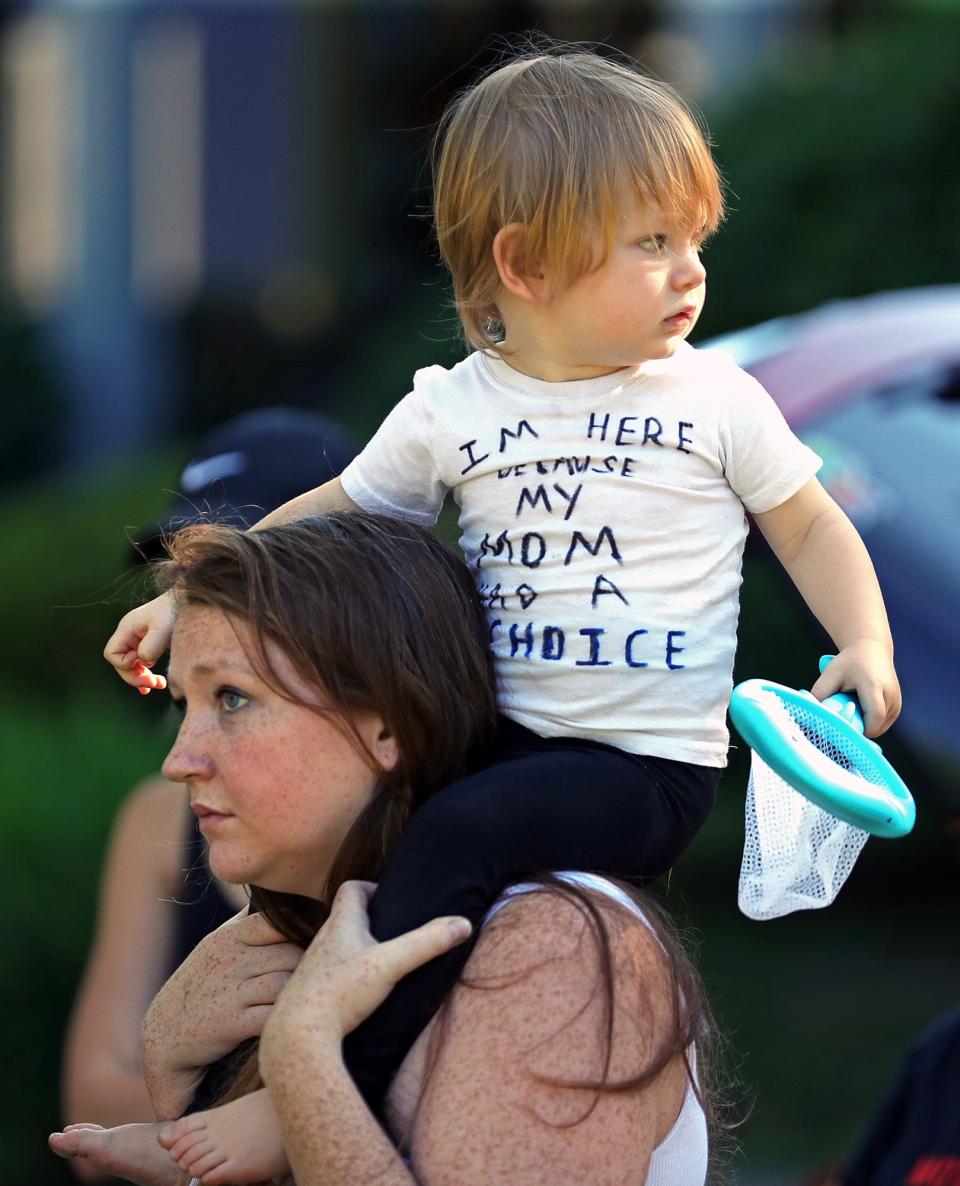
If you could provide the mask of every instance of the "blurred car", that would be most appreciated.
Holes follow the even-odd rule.
[[[872,556],[884,592],[896,646],[897,667],[905,699],[898,731],[904,740],[960,763],[960,285],[902,291],[834,302],[800,315],[785,317],[699,344],[701,348],[725,350],[768,389],[799,436],[825,459],[819,478],[856,524]]]

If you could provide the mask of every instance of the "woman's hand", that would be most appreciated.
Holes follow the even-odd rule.
[[[261,1037],[260,1054],[261,1071],[266,1079],[271,1066],[282,1065],[285,1050],[299,1044],[308,1034],[339,1046],[346,1034],[353,1030],[383,1002],[395,984],[405,975],[463,942],[472,931],[468,920],[453,916],[441,917],[387,942],[378,943],[369,932],[367,904],[376,886],[369,882],[347,881],[338,889],[330,914],[277,1001]]]
[[[148,1010],[141,1031],[141,1055],[144,1077],[159,1119],[178,1118],[190,1102],[206,1068],[247,1039],[260,1034],[279,995],[303,956],[302,950],[282,936],[261,914],[248,915],[246,909],[205,937],[162,988]]]

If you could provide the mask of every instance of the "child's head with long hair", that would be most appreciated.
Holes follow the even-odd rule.
[[[603,261],[603,247],[598,258],[596,242],[608,248],[625,207],[635,205],[664,216],[700,241],[716,228],[724,212],[721,185],[705,134],[692,111],[669,85],[642,73],[626,60],[615,61],[580,48],[522,55],[493,70],[453,102],[444,115],[436,138],[434,212],[440,254],[452,277],[455,302],[467,341],[479,350],[497,348],[503,331],[496,304],[501,284],[492,249],[497,232],[512,223],[524,227],[523,256],[544,266],[567,285]]]

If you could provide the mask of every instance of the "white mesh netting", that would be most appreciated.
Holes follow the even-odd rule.
[[[804,741],[810,749],[810,757],[817,757],[822,764],[823,760],[876,786],[887,785],[886,763],[879,751],[852,744],[849,738],[849,731],[825,718],[822,710],[808,709],[793,703],[786,704],[778,700],[777,706],[785,721],[789,721],[797,732],[796,743],[805,749]]]
[[[743,913],[756,921],[776,918],[797,910],[823,908],[834,901],[868,838],[868,833],[836,818],[795,791],[754,752],[752,758],[745,812],[745,838],[737,901]],[[882,769],[872,769],[869,757],[844,744],[843,732],[793,706],[783,712],[797,730],[796,744],[810,746],[810,756],[822,764],[824,757],[844,771],[853,772],[872,784],[882,782]]]

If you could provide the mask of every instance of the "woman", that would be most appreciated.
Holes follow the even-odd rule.
[[[206,863],[206,847],[182,788],[154,775],[133,788],[118,811],[103,864],[95,934],[72,1012],[64,1054],[62,1094],[66,1122],[86,1117],[108,1126],[154,1118],[154,1112],[140,1069],[140,1030],[147,1008],[163,984],[203,937],[247,906],[246,891],[212,877]],[[338,424],[312,411],[271,406],[244,413],[218,425],[196,442],[163,515],[135,531],[127,562],[135,565],[166,558],[163,541],[185,525],[197,522],[222,522],[248,527],[302,490],[331,479],[347,465],[357,450]],[[281,970],[292,970],[301,951],[291,946],[270,952]],[[90,1181],[83,1161],[73,1163],[78,1175]]]
[[[204,1067],[265,1024],[259,1061],[297,1182],[493,1182],[698,1183],[704,1179],[703,1117],[688,1067],[688,1049],[704,1025],[700,992],[688,966],[661,926],[621,903],[613,885],[513,895],[482,930],[461,983],[409,1053],[389,1093],[387,1138],[342,1069],[341,1041],[384,997],[405,972],[462,941],[465,932],[447,919],[380,946],[365,932],[365,890],[355,878],[373,878],[417,803],[464,771],[492,734],[494,703],[484,620],[467,572],[428,535],[411,525],[350,513],[247,535],[206,528],[177,537],[169,576],[181,604],[171,655],[170,683],[185,718],[164,773],[187,784],[210,846],[210,867],[225,881],[250,883],[267,918],[241,919],[250,953],[290,938],[307,943],[340,886],[335,909],[269,1013],[286,973],[258,976],[235,936],[211,935],[158,998],[144,1029],[144,1070],[160,1117],[178,1117],[191,1100]],[[50,1138],[55,1150],[147,1182],[176,1181],[146,1125],[130,1131],[81,1128]],[[221,1158],[206,1180],[237,1181],[233,1167]],[[250,1062],[238,1076],[246,1090],[260,1085]],[[190,1125],[163,1136],[168,1146],[189,1139]]]

